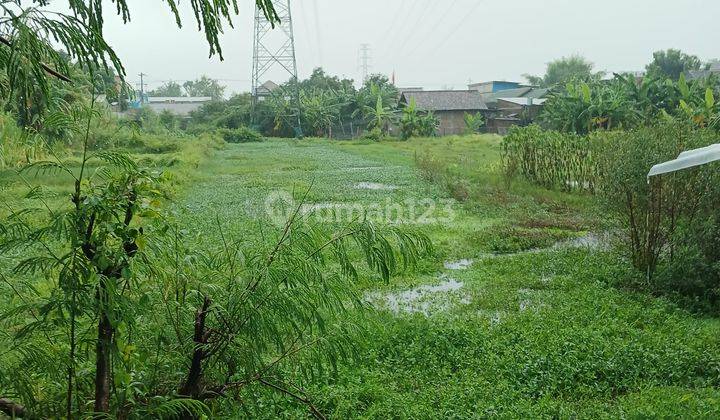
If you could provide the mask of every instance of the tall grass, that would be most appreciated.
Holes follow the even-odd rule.
[[[43,153],[42,142],[34,135],[18,127],[14,119],[9,115],[0,112],[0,169],[16,167],[41,157]]]
[[[503,158],[508,177],[512,177],[519,174],[531,182],[550,189],[558,188],[565,191],[594,191],[598,182],[599,174],[595,156],[597,152],[601,136],[597,135],[585,137],[553,131],[544,130],[537,126],[533,125],[526,127],[514,127],[503,141]]]

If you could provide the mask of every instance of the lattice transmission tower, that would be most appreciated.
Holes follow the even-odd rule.
[[[280,0],[273,3],[279,20],[274,23],[267,19],[262,9],[256,8],[253,54],[252,89],[253,105],[271,96],[280,95],[290,103],[290,113],[281,116],[294,126],[296,136],[302,137],[300,102],[297,72],[297,66],[292,16],[290,6],[290,0]],[[261,79],[270,73],[274,76],[280,75],[289,76],[289,84],[275,89],[269,89]]]

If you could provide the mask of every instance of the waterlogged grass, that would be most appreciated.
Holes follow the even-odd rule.
[[[595,211],[590,196],[545,191],[522,182],[506,185],[501,174],[499,138],[493,135],[377,143],[278,140],[229,146],[207,157],[204,147],[187,153],[193,162],[171,166],[166,160],[179,151],[146,157],[176,175],[176,192],[169,206],[189,245],[200,247],[235,238],[239,245],[276,237],[286,213],[305,202],[301,215],[313,223],[342,225],[366,213],[378,223],[402,224],[430,235],[436,247],[435,255],[386,284],[365,272],[356,287],[377,302],[412,297],[422,310],[405,310],[382,304],[364,314],[348,313],[366,331],[354,337],[358,354],[300,384],[313,398],[313,403],[330,418],[515,418],[720,417],[720,320],[693,314],[669,300],[621,288],[633,275],[626,260],[606,247],[558,246],[591,233],[601,234],[615,227]],[[253,387],[244,389],[237,400],[226,398],[211,403],[215,418],[302,418],[308,415],[304,405]],[[17,204],[26,188],[14,174],[0,173],[2,199]],[[69,186],[64,178],[46,175],[36,179],[58,194],[58,203],[66,199]],[[459,269],[446,262],[464,260]]]
[[[250,241],[277,233],[260,222],[268,218],[266,200],[278,192],[291,194],[296,206],[302,198],[321,214],[308,213],[305,217],[320,223],[342,223],[344,215],[337,217],[338,205],[356,205],[363,209],[388,202],[410,215],[409,205],[449,203],[453,213],[421,222],[412,217],[402,222],[431,236],[437,248],[435,256],[387,285],[371,278],[357,285],[375,298],[413,296],[412,291],[422,290],[422,299],[433,299],[431,312],[394,310],[385,305],[359,319],[367,333],[357,336],[358,358],[343,361],[335,374],[325,373],[301,385],[314,396],[314,403],[332,418],[473,418],[495,416],[513,418],[720,417],[720,321],[695,315],[667,300],[619,288],[632,275],[625,260],[611,250],[553,246],[566,240],[613,228],[594,212],[590,197],[545,191],[522,183],[506,186],[500,174],[499,138],[490,136],[462,138],[424,139],[393,143],[332,143],[320,140],[267,142],[229,147],[206,164],[175,206],[184,224],[202,241],[217,241],[219,231]],[[220,416],[303,417],[307,411],[292,401],[251,388],[242,395],[243,407],[227,401],[216,407]],[[473,260],[464,270],[446,270],[444,261]],[[357,188],[362,182],[396,187],[381,189]],[[459,196],[452,186],[462,184],[466,191]],[[443,295],[443,284],[450,284],[452,290]],[[383,222],[397,223],[392,217]]]

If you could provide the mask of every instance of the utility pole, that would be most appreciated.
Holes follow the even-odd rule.
[[[143,104],[145,101],[145,88],[146,84],[144,82],[144,77],[148,75],[146,74],[141,72],[139,75],[140,79],[140,104]]]
[[[363,78],[362,79],[364,84],[367,80],[369,75],[369,71],[371,67],[370,45],[365,43],[360,45],[359,56],[359,69],[361,70]]]
[[[256,7],[255,16],[253,54],[252,83],[251,93],[253,101],[253,121],[255,117],[256,104],[270,96],[276,95],[290,100],[293,114],[284,116],[292,120],[298,138],[302,138],[303,134],[301,124],[301,111],[292,16],[290,6],[290,0],[278,0],[273,2],[278,20],[274,22],[269,21],[261,9]],[[271,69],[279,69],[290,77],[289,88],[279,87],[276,92],[269,91],[262,86],[261,78]]]

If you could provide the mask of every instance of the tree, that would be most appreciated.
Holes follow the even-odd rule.
[[[48,5],[48,1],[0,0],[3,30],[0,36],[0,72],[8,83],[0,83],[4,109],[12,98],[19,96],[26,105],[33,102],[32,98],[50,98],[51,80],[61,80],[67,83],[72,83],[70,76],[70,60],[74,60],[83,68],[97,74],[111,68],[124,80],[125,70],[119,58],[103,36],[103,30],[106,14],[102,2],[90,0],[67,0],[70,13],[55,12],[49,13],[41,7]],[[232,16],[238,13],[237,0],[216,0],[212,2],[204,1],[194,1],[190,3],[199,31],[204,33],[210,49],[210,56],[218,54],[222,60],[222,50],[219,39],[225,25],[232,25]],[[127,0],[115,0],[113,10],[127,23],[131,17]],[[278,19],[271,0],[256,0],[256,4],[272,22]],[[166,0],[170,11],[178,26],[182,25],[178,0]]]
[[[318,90],[308,91],[302,90],[300,99],[302,110],[302,115],[305,120],[307,125],[313,129],[316,135],[321,136],[325,134],[332,138],[332,127],[340,118],[340,112],[345,104],[342,96],[337,94],[332,90]]]
[[[399,93],[397,89],[389,80],[386,75],[378,74],[370,75],[358,92],[358,106],[360,107],[364,105],[370,106],[374,106],[377,97],[381,96],[385,104],[397,104]]]
[[[155,97],[179,97],[186,96],[181,85],[173,81],[169,81],[152,91],[148,92],[148,96]]]
[[[314,69],[309,78],[299,82],[298,87],[302,90],[308,91],[317,90],[333,90],[337,91],[346,90],[356,91],[353,85],[353,80],[349,79],[341,79],[336,76],[330,76],[320,67]]]
[[[23,240],[41,244],[48,240],[63,244],[67,253],[58,255],[53,250],[57,247],[43,246],[47,253],[30,257],[21,264],[26,273],[59,273],[58,290],[53,291],[54,305],[41,310],[63,319],[68,312],[71,320],[70,349],[67,378],[67,418],[73,417],[75,370],[76,319],[90,315],[97,325],[95,343],[95,412],[110,412],[112,366],[111,359],[116,343],[117,321],[132,305],[122,297],[132,276],[132,262],[138,254],[143,236],[142,229],[133,224],[137,216],[147,210],[144,200],[154,193],[147,189],[154,181],[127,158],[112,154],[99,154],[94,157],[120,167],[116,178],[108,171],[88,177],[84,169],[90,158],[87,152],[90,122],[96,113],[94,96],[83,112],[58,112],[51,121],[63,129],[78,125],[77,117],[84,115],[87,120],[82,163],[79,176],[59,162],[43,162],[36,165],[37,170],[53,170],[64,172],[75,179],[71,211],[53,211],[48,207],[48,225],[38,230],[27,223],[22,213],[11,218],[21,235],[10,242],[12,246],[21,245]],[[69,85],[76,83],[71,70],[73,63],[90,73],[88,79],[94,85],[97,75],[108,74],[111,68],[123,79],[126,70],[103,35],[104,17],[103,2],[90,0],[68,0],[69,13],[56,12],[50,13],[43,9],[49,2],[45,0],[0,0],[1,19],[0,44],[0,84],[2,108],[6,109],[17,99],[22,112],[28,115],[31,108],[59,99],[52,90],[54,82],[61,81]],[[232,15],[238,13],[236,0],[213,0],[190,2],[199,31],[204,32],[212,55],[222,55],[219,37],[225,25],[232,25]],[[126,23],[131,19],[127,0],[113,0],[113,9]],[[256,0],[257,5],[272,22],[278,20],[271,0]],[[178,0],[166,0],[178,27],[181,23]],[[36,130],[45,113],[46,108],[40,108],[26,124]],[[14,404],[3,399],[1,408]],[[27,333],[41,326],[35,324]],[[38,308],[29,308],[34,315]],[[7,232],[3,223],[2,233]]]
[[[216,80],[212,79],[205,75],[194,81],[187,81],[182,85],[189,96],[198,97],[210,97],[214,100],[221,100],[224,96],[225,87],[219,84]]]
[[[677,49],[669,49],[653,53],[653,61],[646,66],[646,71],[648,76],[662,78],[668,78],[674,81],[679,80],[681,74],[685,73],[692,70],[699,70],[702,64],[699,58],[694,55],[689,55]]]
[[[545,87],[552,87],[572,81],[586,81],[601,77],[603,72],[593,73],[594,64],[588,61],[583,57],[579,55],[573,55],[558,59],[548,63],[545,75],[541,77],[530,75],[524,75],[528,82],[534,85]]]

